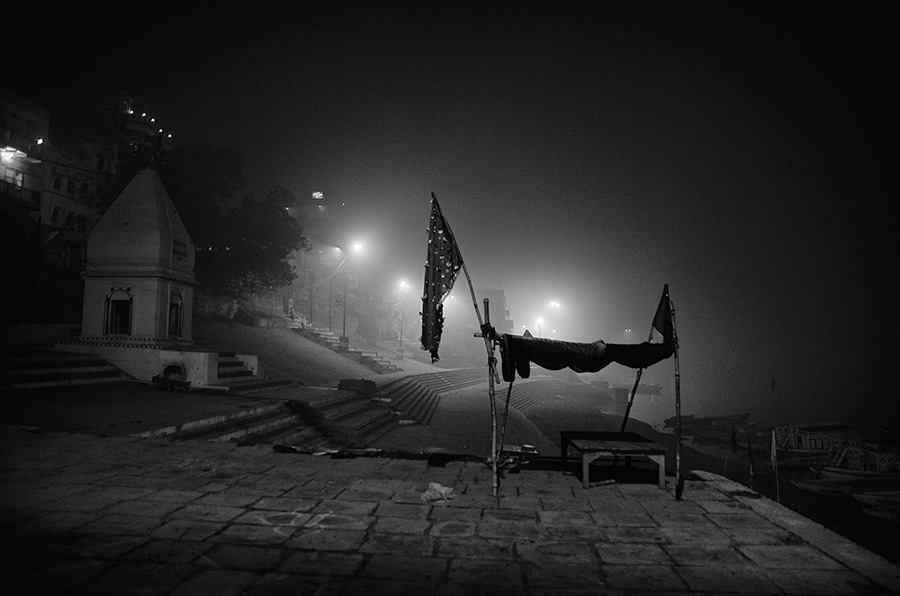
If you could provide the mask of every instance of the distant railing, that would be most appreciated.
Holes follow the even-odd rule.
[[[40,192],[35,190],[27,189],[4,180],[0,180],[0,200],[13,203],[20,207],[24,207],[30,210],[35,210],[39,209],[40,203]]]
[[[0,128],[0,140],[7,145],[24,152],[31,156],[39,154],[39,144],[36,139],[28,137],[5,128]]]

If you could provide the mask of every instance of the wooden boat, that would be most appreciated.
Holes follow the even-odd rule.
[[[900,490],[886,490],[882,491],[876,491],[857,493],[852,494],[853,498],[864,506],[871,507],[896,506],[900,507]]]
[[[776,427],[773,431],[775,435],[776,458],[779,465],[799,465],[822,464],[829,465],[835,452],[839,451],[858,433],[850,426],[834,422],[824,422]]]
[[[891,474],[898,475],[898,454],[900,447],[896,442],[884,440],[880,437],[861,437],[857,440],[851,441],[839,451],[832,461],[832,466],[847,469],[865,470],[885,474]]]
[[[793,485],[800,489],[810,493],[825,496],[843,496],[852,494],[858,488],[853,486],[849,486],[843,483],[830,480],[820,479],[796,479],[790,481]]]
[[[895,473],[890,474],[874,471],[849,468],[845,468],[834,466],[827,466],[823,467],[811,467],[811,470],[815,472],[820,478],[827,479],[857,479],[859,480],[885,478],[893,478],[900,481],[900,477]]]
[[[900,478],[895,477],[861,478],[797,479],[791,481],[795,486],[807,492],[820,495],[833,496],[847,496],[857,493],[862,493],[880,490],[887,490],[900,489]]]
[[[900,506],[888,506],[886,507],[876,507],[878,508],[863,507],[863,511],[870,516],[891,521],[900,521]]]

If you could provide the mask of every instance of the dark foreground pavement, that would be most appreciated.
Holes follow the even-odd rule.
[[[444,455],[412,457],[338,457],[276,452],[271,445],[141,439],[130,434],[176,418],[188,421],[213,410],[243,407],[261,397],[195,401],[194,397],[166,401],[167,412],[139,416],[119,403],[103,408],[96,393],[99,409],[88,425],[67,418],[51,400],[42,411],[47,424],[20,410],[18,418],[6,417],[0,427],[0,541],[4,594],[496,594],[888,594],[900,587],[900,570],[885,559],[740,485],[709,473],[691,473],[681,501],[675,501],[671,475],[665,491],[657,488],[652,469],[582,487],[580,473],[549,460],[534,462],[504,475],[499,499],[492,497],[491,470],[477,459]],[[452,490],[449,499],[428,500],[430,483]]]

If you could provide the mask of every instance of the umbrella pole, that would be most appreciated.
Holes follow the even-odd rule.
[[[630,413],[635,395],[640,381],[643,369],[638,369],[636,375],[636,379],[631,392],[628,402],[627,402],[625,414],[622,423],[621,428],[621,432],[625,432],[626,426],[629,419]]]
[[[636,379],[633,388],[626,406],[626,409],[623,421],[621,427],[621,432],[625,432],[626,427],[630,414],[630,413],[639,383],[643,372],[643,368],[639,368],[636,375]],[[651,329],[649,335],[648,341],[653,341],[653,327],[651,323]]]

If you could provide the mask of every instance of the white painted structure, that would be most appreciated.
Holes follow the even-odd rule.
[[[193,348],[192,321],[195,251],[192,241],[157,173],[147,168],[135,176],[99,221],[88,239],[86,264],[84,271],[85,287],[81,336],[75,341],[57,344],[60,349],[98,355],[137,379],[149,381],[156,375],[162,375],[168,365],[178,367],[183,371],[182,379],[191,382],[192,386],[209,386],[218,382],[218,353]]]

